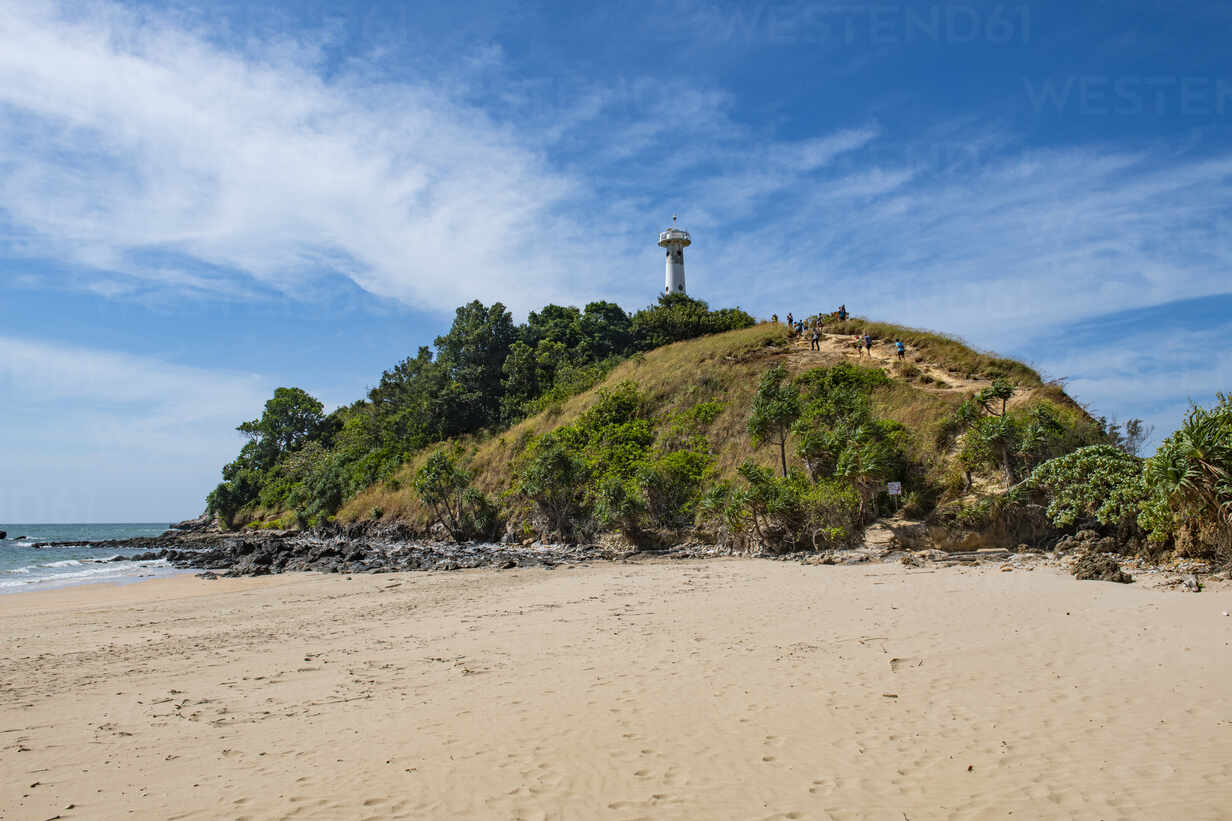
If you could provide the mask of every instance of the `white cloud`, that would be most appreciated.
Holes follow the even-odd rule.
[[[180,366],[145,357],[0,336],[0,404],[5,407],[5,424],[0,427],[0,452],[4,453],[6,471],[0,485],[0,520],[48,521],[147,520],[151,515],[186,516],[199,512],[206,492],[218,481],[218,468],[236,454],[243,441],[233,428],[242,420],[258,416],[272,389],[261,377]]]
[[[1110,342],[1093,341],[1088,336],[1067,346],[1063,335],[1054,343],[1045,364],[1054,376],[1064,379],[1067,391],[1085,401],[1096,414],[1115,416],[1123,420],[1134,417],[1142,418],[1155,427],[1151,447],[1179,427],[1190,402],[1209,406],[1218,392],[1227,392],[1232,384],[1232,353],[1225,345],[1229,327],[1226,322],[1224,326],[1199,330],[1147,328],[1142,332],[1119,335]]]
[[[786,300],[845,302],[892,319],[966,332],[985,345],[1045,323],[1224,290],[1231,255],[1232,158],[1171,156],[1169,146],[1125,152],[1094,147],[1029,151],[969,119],[933,126],[906,137],[869,123],[790,141],[776,138],[773,124],[751,126],[728,116],[737,101],[702,82],[659,83],[641,75],[572,79],[546,85],[518,72],[499,48],[486,46],[452,75],[425,77],[404,66],[396,81],[362,60],[323,79],[319,49],[307,40],[246,41],[243,50],[224,50],[208,31],[102,4],[72,16],[13,2],[0,24],[0,205],[24,247],[100,271],[87,288],[120,298],[150,283],[188,293],[247,295],[264,287],[302,295],[321,276],[342,274],[372,293],[441,312],[472,298],[503,301],[520,312],[550,300],[583,301],[601,295],[640,305],[658,288],[654,233],[674,210],[695,233],[690,280],[713,302],[737,301],[761,313],[787,310]],[[169,266],[158,255],[186,260]]]
[[[539,152],[476,109],[452,102],[425,84],[366,84],[359,74],[322,81],[305,53],[272,47],[254,56],[221,51],[202,37],[104,5],[72,18],[29,4],[5,4],[0,30],[0,166],[7,170],[0,187],[0,206],[11,222],[31,232],[36,250],[96,268],[125,271],[163,282],[166,270],[143,261],[142,253],[169,251],[291,291],[301,282],[325,272],[343,272],[371,292],[438,309],[518,284],[516,301],[537,305],[569,287],[565,249],[578,250],[582,233],[563,208],[577,192],[574,182],[550,169]]]

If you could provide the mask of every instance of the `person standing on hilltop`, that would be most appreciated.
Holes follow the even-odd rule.
[[[811,331],[810,342],[810,350],[820,352],[820,335],[815,323]]]
[[[778,317],[777,313],[773,313],[771,317],[771,322],[774,324],[778,324]]]
[[[839,306],[840,307],[837,313],[839,321],[846,321],[848,314],[846,309],[845,304]]]
[[[897,356],[900,361],[905,359],[905,346],[901,339],[896,339],[895,343],[897,354]]]
[[[871,336],[865,333],[862,339],[863,346],[871,359],[871,350],[873,342]]]
[[[790,327],[794,327],[793,314],[789,311],[786,315],[786,324]]]

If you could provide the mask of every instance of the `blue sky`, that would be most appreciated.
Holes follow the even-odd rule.
[[[694,236],[686,266],[692,295],[766,316],[847,305],[858,314],[959,334],[978,346],[1025,358],[1101,415],[1147,418],[1161,436],[1174,428],[1188,403],[1232,386],[1232,69],[1226,54],[1232,11],[1225,3],[888,3],[444,4],[434,7],[389,3],[0,3],[0,454],[0,522],[161,520],[192,516],[241,442],[234,425],[256,415],[275,386],[300,385],[332,406],[360,398],[384,370],[447,328],[454,306],[474,298],[504,302],[519,316],[546,303],[613,299],[631,310],[653,301],[663,277],[656,235],[676,212]]]

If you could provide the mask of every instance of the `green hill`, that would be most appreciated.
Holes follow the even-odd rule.
[[[1005,490],[1009,480],[1003,465],[992,459],[965,458],[954,416],[979,393],[1003,384],[1011,390],[1004,407],[1008,418],[1030,419],[1032,414],[1046,413],[1058,423],[1060,433],[1041,459],[1076,444],[1104,440],[1100,425],[1056,386],[1044,384],[1037,373],[1021,363],[976,351],[953,338],[890,325],[851,320],[827,325],[820,351],[810,351],[807,340],[790,336],[785,326],[769,323],[662,346],[622,362],[594,387],[559,402],[499,433],[449,443],[473,477],[473,487],[490,498],[519,534],[538,535],[543,526],[518,490],[518,474],[532,444],[551,432],[574,426],[614,391],[633,389],[641,404],[634,415],[651,423],[653,442],[644,451],[662,450],[683,419],[700,407],[712,412],[695,433],[704,437],[707,466],[701,489],[736,480],[745,462],[771,471],[780,464],[776,448],[754,446],[747,427],[762,376],[779,364],[793,380],[845,366],[883,376],[867,391],[872,418],[894,424],[898,460],[877,478],[903,482],[908,512],[923,517],[956,504],[960,510],[985,495]],[[337,513],[340,521],[399,520],[426,532],[440,517],[415,488],[415,479],[434,449],[417,455],[395,473],[354,496]],[[789,469],[806,472],[793,435],[787,445]],[[871,354],[857,348],[857,336],[866,332],[876,338]],[[909,355],[899,363],[892,344],[897,337],[907,343]],[[869,501],[884,513],[894,504],[882,493]],[[1015,465],[1021,475],[1033,465]],[[998,405],[987,418],[1001,413]]]
[[[226,527],[283,528],[339,523],[399,523],[402,532],[453,539],[588,541],[617,535],[638,546],[668,545],[693,540],[772,552],[854,546],[870,522],[890,516],[927,524],[931,545],[1050,546],[1065,532],[1098,531],[1101,545],[1146,553],[1232,558],[1232,401],[1222,395],[1214,409],[1194,408],[1150,460],[1135,455],[1146,433],[1138,419],[1121,428],[1096,418],[1025,364],[973,349],[954,337],[867,320],[825,318],[819,343],[734,309],[715,310],[686,296],[670,295],[633,315],[608,302],[575,308],[550,305],[516,326],[501,304],[461,306],[449,332],[384,374],[365,399],[326,415],[319,402],[298,388],[278,388],[261,417],[239,425],[249,439],[207,502]]]

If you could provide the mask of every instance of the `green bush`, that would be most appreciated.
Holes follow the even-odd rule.
[[[1139,521],[1155,543],[1175,542],[1179,552],[1186,555],[1213,556],[1232,562],[1232,397],[1220,393],[1213,408],[1191,407],[1180,429],[1165,439],[1155,454],[1146,463],[1145,478],[1150,496],[1144,505]]]
[[[455,541],[492,537],[497,524],[495,507],[482,493],[472,487],[473,473],[461,462],[460,454],[442,449],[434,451],[416,473],[413,484],[422,501],[433,510],[437,521],[445,527]]]
[[[703,483],[713,459],[708,453],[689,450],[678,450],[663,454],[638,470],[636,478],[637,485],[644,503],[644,510],[651,523],[657,527],[678,529],[688,526],[694,519],[696,504],[701,495]]]
[[[517,475],[516,491],[534,504],[547,521],[550,529],[564,539],[575,538],[586,526],[592,514],[591,501],[588,497],[589,473],[583,460],[555,433],[549,433],[535,439],[522,455]]]
[[[841,547],[850,544],[857,532],[859,499],[850,485],[840,480],[828,479],[815,482],[799,472],[793,472],[786,477],[776,477],[770,469],[746,461],[738,470],[744,484],[738,486],[726,483],[715,486],[702,497],[699,506],[699,518],[703,526],[730,536],[739,542],[773,553]]]
[[[1102,525],[1123,528],[1134,525],[1147,495],[1147,486],[1143,478],[1143,461],[1112,445],[1092,445],[1047,461],[1035,468],[1025,485],[1043,492],[1048,498],[1047,515],[1054,525],[1064,528],[1071,527],[1083,520],[1093,518]]]
[[[749,327],[756,323],[753,317],[739,309],[724,309],[712,311],[704,301],[696,300],[682,294],[663,294],[656,304],[637,312],[632,318],[632,331],[636,346],[641,350],[648,350],[668,344],[709,334]]]

